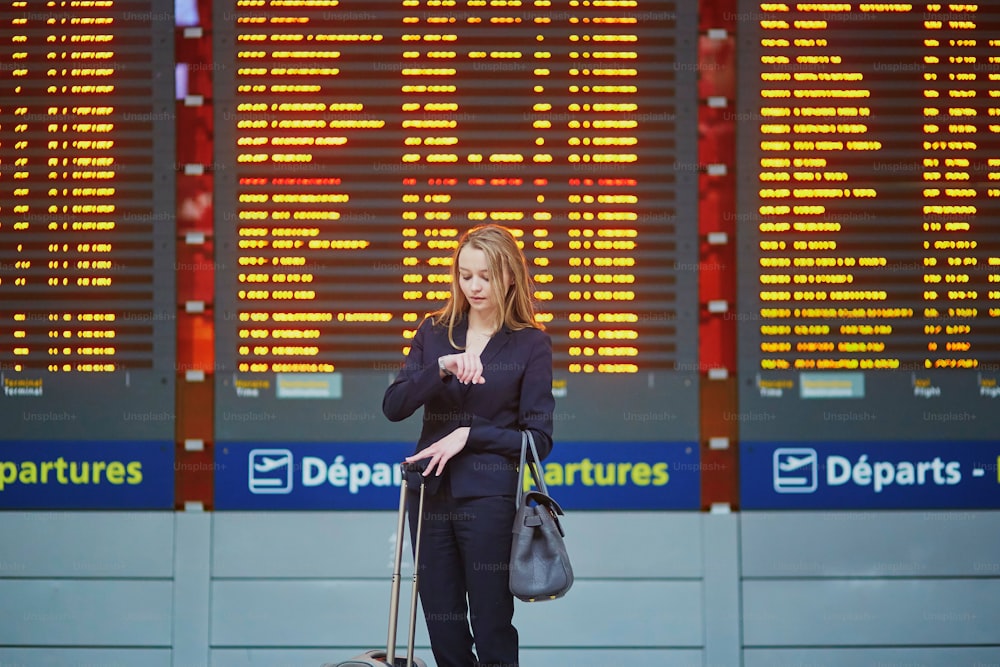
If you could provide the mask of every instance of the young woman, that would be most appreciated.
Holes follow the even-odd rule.
[[[518,667],[518,634],[512,623],[514,605],[507,581],[522,431],[529,428],[542,458],[551,452],[553,408],[551,340],[534,318],[532,283],[524,257],[509,229],[489,224],[468,231],[458,243],[451,269],[452,298],[420,324],[402,370],[384,394],[383,411],[391,421],[403,420],[423,406],[422,430],[414,453],[406,461],[422,465],[427,490],[421,547],[420,597],[437,667]],[[416,503],[410,502],[411,536],[415,525]],[[418,489],[420,473],[407,473],[415,478],[409,488]]]

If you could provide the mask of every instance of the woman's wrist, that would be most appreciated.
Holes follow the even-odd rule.
[[[444,356],[438,357],[438,364],[439,372],[442,378],[452,375],[451,371],[448,370],[444,360]]]

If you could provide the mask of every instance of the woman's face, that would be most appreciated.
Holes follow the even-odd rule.
[[[474,312],[488,321],[492,321],[497,312],[498,306],[502,301],[505,291],[504,287],[510,283],[508,271],[504,268],[502,280],[502,285],[495,285],[490,283],[489,267],[486,255],[482,250],[467,245],[459,252],[458,261],[458,277],[460,289],[468,302],[470,307],[470,313]]]

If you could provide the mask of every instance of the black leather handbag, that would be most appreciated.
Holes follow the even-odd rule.
[[[509,585],[511,593],[520,600],[530,602],[561,598],[572,587],[574,576],[564,541],[564,533],[559,517],[565,514],[556,501],[549,496],[539,466],[539,461],[533,438],[530,432],[526,430],[522,432],[522,445],[516,497],[516,508],[509,571]],[[523,491],[523,475],[526,467],[530,471],[536,490]],[[530,447],[530,460],[527,455]]]

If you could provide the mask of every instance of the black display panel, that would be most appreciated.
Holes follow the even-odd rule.
[[[0,42],[0,263],[0,405],[5,439],[174,439],[175,298],[174,275],[174,205],[173,20],[157,3],[116,0],[107,2],[5,3],[0,9],[3,38]]]
[[[1000,4],[818,3],[739,3],[738,119],[739,352],[741,438],[751,440],[996,439],[995,412],[1000,388]]]
[[[449,296],[448,265],[459,234],[478,223],[497,222],[516,230],[532,267],[542,319],[553,338],[560,438],[693,439],[697,435],[696,7],[674,2],[419,3],[346,1],[226,6],[215,14],[216,102],[216,248],[219,261],[217,304],[217,439],[370,440],[412,436],[412,425],[391,425],[380,415],[381,398],[421,318]],[[630,411],[639,417],[622,427]]]

